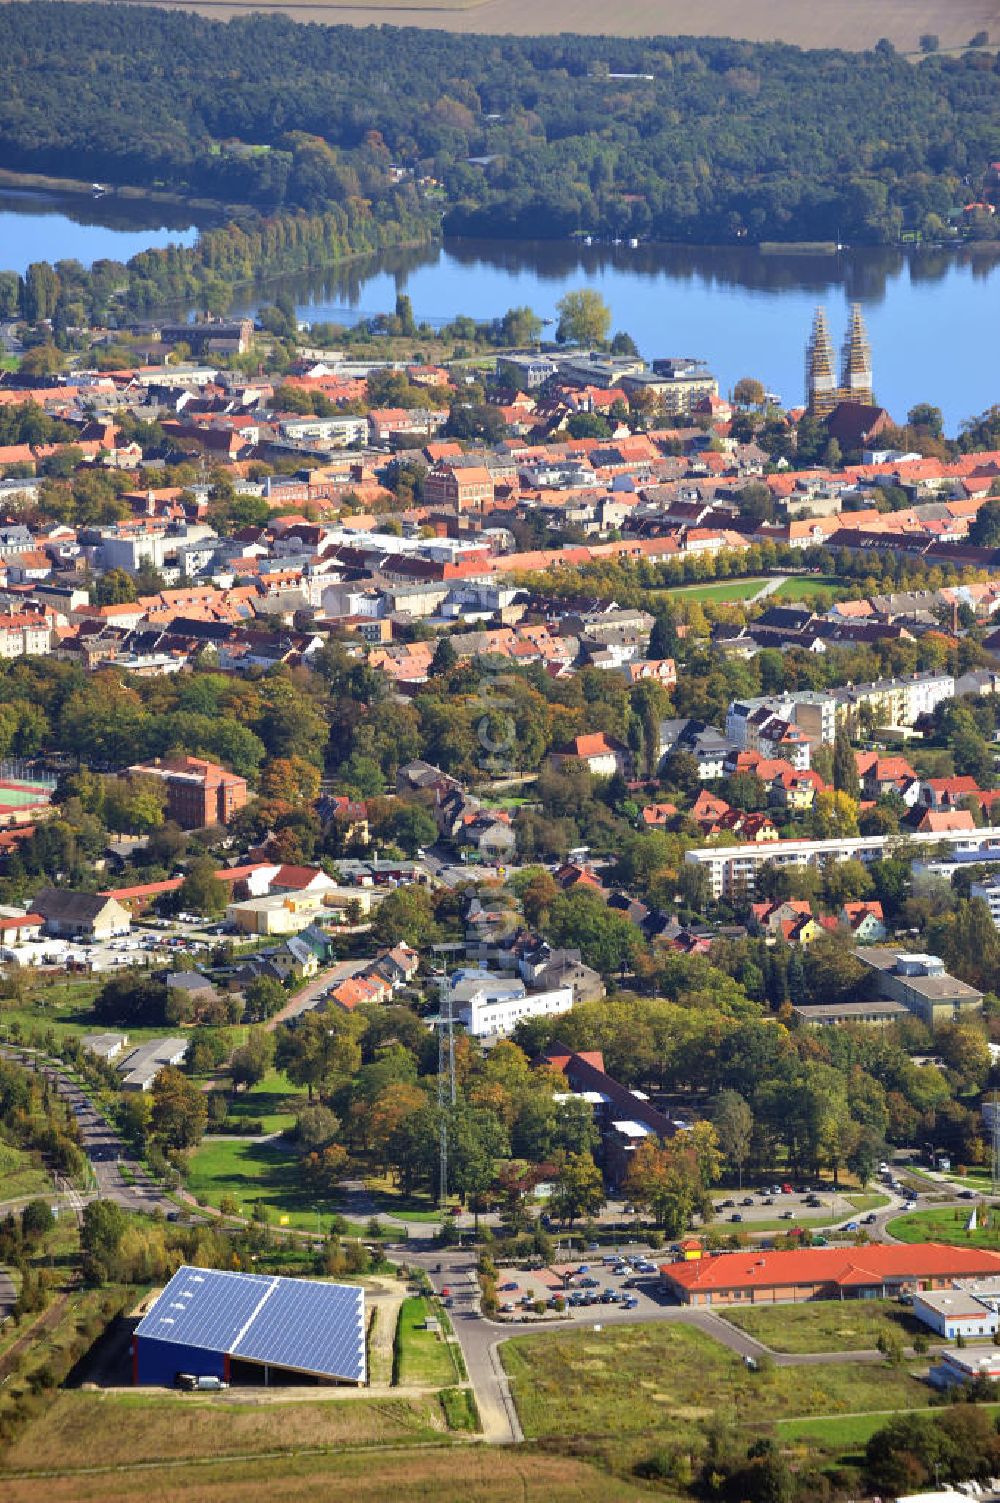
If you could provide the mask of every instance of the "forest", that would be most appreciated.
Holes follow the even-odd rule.
[[[707,38],[487,37],[390,28],[324,27],[257,15],[222,23],[187,14],[111,5],[62,5],[33,0],[0,10],[0,158],[8,168],[192,193],[263,212],[319,211],[363,201],[377,204],[396,183],[418,186],[448,231],[509,236],[588,232],[705,243],[826,239],[892,243],[910,229],[939,237],[954,210],[990,192],[989,163],[1000,156],[1000,61],[984,51],[907,62],[885,41],[863,55]],[[995,235],[986,212],[976,233]]]

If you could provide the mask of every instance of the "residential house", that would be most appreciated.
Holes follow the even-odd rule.
[[[550,763],[557,768],[572,760],[583,761],[594,776],[610,777],[617,773],[627,777],[631,774],[632,754],[621,741],[600,732],[581,735],[550,753]]]
[[[839,922],[850,930],[857,943],[862,944],[879,944],[886,938],[886,930],[882,905],[878,900],[847,902],[841,908],[838,915]]]

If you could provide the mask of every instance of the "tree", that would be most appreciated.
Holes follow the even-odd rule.
[[[607,338],[611,320],[611,311],[598,292],[587,287],[579,291],[568,292],[556,303],[556,310],[560,316],[555,336],[560,343],[570,343],[588,347],[601,345]]]
[[[607,907],[600,895],[588,889],[579,888],[555,898],[550,906],[548,933],[553,942],[563,946],[580,948],[585,963],[608,975],[626,970],[641,950],[641,940],[635,926],[621,914]]]
[[[765,400],[765,389],[763,384],[760,380],[750,377],[742,377],[736,383],[733,389],[733,399],[739,406],[761,408]]]
[[[943,414],[941,408],[926,402],[916,403],[908,412],[907,417],[908,426],[924,431],[932,437],[939,439],[943,437],[944,427]]]
[[[391,839],[411,858],[422,848],[433,845],[437,838],[438,832],[436,823],[429,811],[420,804],[412,803],[403,803],[394,812],[390,823]]]
[[[196,1146],[204,1132],[207,1121],[207,1105],[205,1094],[178,1070],[167,1066],[156,1076],[152,1089],[151,1127],[154,1135],[167,1147],[181,1149]]]
[[[754,1127],[754,1117],[750,1106],[737,1091],[729,1090],[721,1092],[713,1105],[712,1118],[722,1154],[727,1163],[737,1171],[741,1189],[744,1166],[749,1156]]]
[[[847,727],[842,723],[835,732],[833,755],[833,781],[835,790],[849,795],[853,800],[859,797],[859,778],[856,759]]]
[[[442,636],[437,642],[429,670],[431,677],[440,677],[448,674],[457,666],[458,658],[454,645],[447,636]]]
[[[979,509],[969,528],[968,537],[969,542],[982,547],[1000,547],[1000,498],[987,500]]]
[[[81,1245],[85,1255],[85,1270],[91,1282],[105,1282],[112,1276],[121,1243],[129,1223],[128,1214],[116,1202],[106,1199],[94,1199],[84,1207],[81,1224]]]
[[[668,1236],[678,1236],[688,1228],[696,1214],[711,1212],[698,1154],[690,1134],[680,1134],[663,1144],[652,1138],[642,1140],[633,1156],[624,1187],[626,1193],[633,1202],[649,1209],[657,1223],[662,1226]]]
[[[273,1064],[275,1048],[274,1035],[260,1028],[253,1028],[250,1032],[247,1042],[234,1051],[230,1061],[230,1076],[235,1088],[252,1086],[262,1080]]]
[[[294,1135],[296,1143],[303,1151],[308,1152],[323,1149],[334,1141],[340,1133],[341,1124],[339,1118],[327,1107],[318,1103],[307,1106],[300,1111],[296,1120]]]
[[[94,1000],[93,1008],[95,1016],[100,1022],[124,1024],[136,1027],[161,1027],[165,1020],[165,1008],[167,1000],[167,988],[161,976],[130,972],[108,978]]]
[[[571,1224],[580,1217],[598,1215],[606,1200],[602,1176],[590,1154],[568,1154],[560,1165],[549,1202],[551,1212],[558,1220]]]
[[[266,763],[261,772],[258,794],[261,799],[274,800],[298,807],[314,803],[320,791],[321,776],[318,767],[297,755],[286,758],[275,758]]]
[[[273,1017],[279,1012],[288,1000],[288,996],[280,982],[275,977],[264,975],[253,978],[244,989],[245,1017],[247,1022],[256,1023],[264,1022]]]
[[[193,861],[178,892],[178,906],[181,911],[187,911],[208,917],[220,917],[225,911],[228,899],[228,889],[216,876],[216,862],[209,856],[197,858]]]
[[[99,606],[132,603],[138,598],[135,583],[129,572],[121,568],[113,568],[104,573],[98,580],[93,591],[94,604]]]
[[[390,947],[402,941],[418,949],[424,949],[435,940],[438,932],[434,917],[434,907],[432,899],[425,887],[415,884],[399,886],[387,895],[377,910],[372,926],[373,935],[377,942]]]

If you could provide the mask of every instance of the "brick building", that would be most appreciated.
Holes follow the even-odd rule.
[[[186,756],[166,759],[157,758],[147,763],[133,765],[128,770],[129,776],[159,778],[165,783],[167,796],[167,817],[185,829],[197,829],[219,824],[225,825],[248,801],[248,786],[246,780],[221,766],[199,758]]]

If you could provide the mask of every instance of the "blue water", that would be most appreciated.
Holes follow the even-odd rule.
[[[992,335],[1000,309],[1000,254],[860,249],[829,255],[765,255],[755,248],[620,247],[588,248],[542,242],[453,242],[425,254],[388,254],[380,264],[348,267],[323,286],[293,285],[300,319],[346,323],[393,309],[397,291],[409,294],[417,321],[441,323],[461,312],[486,320],[525,303],[543,317],[556,318],[556,303],[565,291],[587,286],[597,288],[612,310],[612,329],[629,331],[645,356],[694,356],[707,360],[725,394],[742,375],[756,376],[790,406],[803,401],[804,351],[815,307],[824,306],[836,347],[845,334],[850,303],[861,302],[872,343],[876,398],[901,422],[914,403],[927,400],[943,408],[948,431],[1000,400],[1000,369]]]
[[[31,262],[75,259],[88,266],[95,260],[108,258],[124,262],[142,250],[172,242],[185,245],[193,244],[199,232],[192,213],[181,206],[153,204],[135,200],[122,200],[113,195],[101,197],[55,195],[31,190],[0,189],[0,270],[13,270],[22,274]]]
[[[942,407],[948,432],[1000,400],[1000,363],[996,359],[994,333],[1000,308],[1000,250],[929,251],[863,247],[832,255],[764,254],[754,247],[585,247],[569,242],[448,242],[443,249],[387,252],[382,258],[348,263],[321,278],[289,280],[300,319],[347,324],[393,308],[398,291],[409,294],[417,320],[439,325],[462,313],[489,320],[522,303],[554,321],[557,301],[565,291],[592,285],[612,308],[612,328],[629,331],[645,356],[693,356],[707,360],[725,394],[742,375],[756,376],[789,406],[803,401],[804,349],[816,305],[824,306],[835,344],[844,336],[850,303],[861,302],[872,343],[876,398],[900,421],[918,400]],[[110,196],[98,199],[0,190],[0,269],[24,270],[32,260],[126,258],[149,246],[195,241],[197,216],[180,205],[162,205]],[[261,293],[236,296],[233,310],[253,313],[278,290],[276,283]]]

